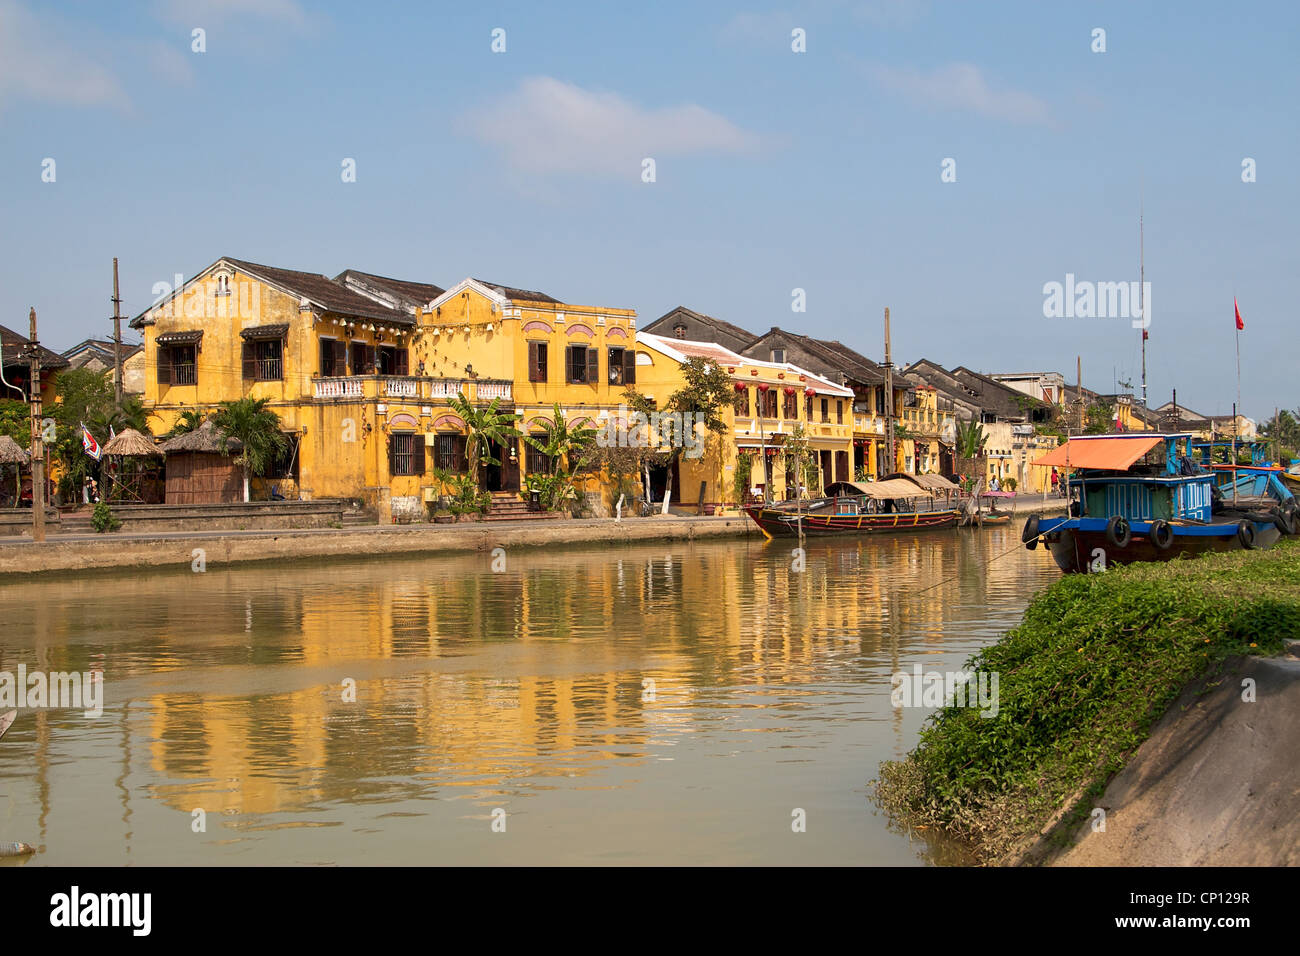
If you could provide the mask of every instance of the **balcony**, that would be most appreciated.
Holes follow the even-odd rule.
[[[457,396],[466,396],[474,402],[485,404],[496,398],[509,405],[513,402],[512,382],[504,380],[464,380],[406,376],[363,375],[320,377],[313,380],[313,397],[322,400],[351,401],[366,399],[386,399],[445,403]]]

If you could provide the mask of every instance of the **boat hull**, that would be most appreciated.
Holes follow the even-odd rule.
[[[1131,539],[1125,547],[1119,548],[1109,540],[1102,521],[1100,527],[1088,527],[1090,519],[1044,519],[1040,525],[1040,532],[1051,555],[1061,569],[1071,573],[1085,573],[1092,570],[1104,570],[1107,566],[1146,561],[1167,561],[1182,557],[1196,557],[1204,554],[1246,549],[1238,537],[1236,524],[1173,526],[1173,540],[1169,548],[1159,548],[1149,537],[1150,523],[1133,522]],[[1265,549],[1275,544],[1282,536],[1273,525],[1254,521],[1256,534],[1253,550]]]
[[[888,514],[824,515],[804,513],[801,521],[796,513],[783,509],[751,507],[744,509],[748,515],[768,537],[790,537],[799,535],[801,525],[804,536],[843,535],[904,534],[954,527],[958,518],[958,511],[909,512]]]

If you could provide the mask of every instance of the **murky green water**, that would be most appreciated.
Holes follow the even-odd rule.
[[[748,541],[506,554],[504,571],[493,572],[491,555],[129,574],[0,584],[0,671],[103,671],[104,714],[89,720],[78,710],[24,710],[0,744],[0,842],[23,841],[39,847],[29,864],[505,864],[570,863],[911,864],[935,861],[937,851],[889,826],[869,798],[878,763],[909,751],[928,710],[891,707],[889,678],[898,669],[952,670],[1018,620],[1030,596],[1059,575],[1051,561],[1017,547],[1018,528],[854,541],[810,541],[805,571],[792,571],[791,546]],[[806,832],[791,830],[796,810],[805,814]]]

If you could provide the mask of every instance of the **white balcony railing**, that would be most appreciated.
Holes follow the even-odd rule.
[[[420,398],[419,380],[412,378],[385,378],[384,383],[384,393],[387,397],[402,398]]]
[[[508,402],[512,400],[512,383],[506,382],[494,383],[482,382],[477,384],[477,397],[479,401],[488,402],[497,399]]]
[[[314,397],[319,398],[360,398],[363,394],[363,387],[361,378],[347,377],[349,378],[331,378],[319,379],[314,382]]]
[[[429,399],[448,399],[462,394],[463,383],[457,381],[439,380],[430,381]]]

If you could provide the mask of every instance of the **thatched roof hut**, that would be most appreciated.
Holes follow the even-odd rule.
[[[196,429],[176,436],[163,442],[159,447],[162,452],[168,455],[184,452],[210,454],[238,454],[242,449],[242,444],[236,439],[230,439],[227,449],[223,453],[221,434],[212,420],[208,419]]]
[[[232,456],[242,451],[242,444],[233,438],[223,450],[221,434],[210,418],[196,429],[176,436],[162,443],[160,447],[166,456],[166,504],[186,504],[242,501],[242,472]]]
[[[119,456],[142,457],[161,456],[162,452],[154,442],[138,431],[128,428],[118,434],[105,445],[102,451],[102,455],[115,455]]]
[[[29,465],[30,457],[28,452],[7,435],[0,435],[0,465]]]

